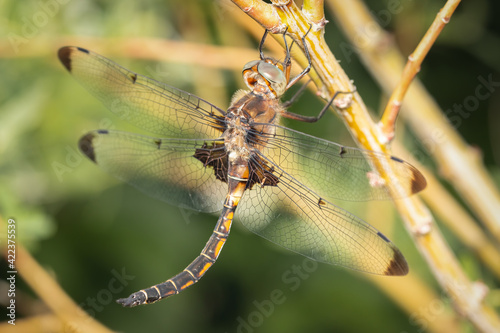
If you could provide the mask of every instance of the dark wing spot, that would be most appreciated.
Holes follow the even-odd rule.
[[[158,149],[160,149],[162,141],[161,139],[158,139],[154,140],[155,143],[156,144]]]
[[[79,47],[77,47],[78,50],[84,53],[89,54],[90,52],[86,49]]]
[[[405,164],[410,170],[412,174],[411,177],[411,194],[413,194],[417,193],[421,191],[426,187],[427,183],[425,179],[425,178],[420,171],[411,165],[396,157],[392,156],[391,155],[391,159],[399,163]]]
[[[384,273],[384,275],[393,276],[402,276],[408,274],[409,270],[408,264],[407,263],[404,257],[398,249],[394,248],[393,247],[394,253],[393,257],[392,259],[389,264],[389,265]]]
[[[130,74],[129,76],[133,83],[135,83],[137,79],[137,74],[133,73],[135,74]]]
[[[412,166],[411,168],[412,170],[412,180],[411,187],[412,193],[417,193],[421,191],[426,188],[427,183],[425,178],[422,173]]]
[[[101,129],[96,131],[98,132],[96,133],[101,134],[109,134],[109,131],[107,130],[103,130]]]
[[[266,162],[257,155],[253,155],[249,161],[249,178],[247,184],[247,189],[252,189],[255,184],[259,184],[262,186],[276,186],[279,182],[279,177],[274,174],[274,168],[268,166]]]
[[[318,203],[319,206],[326,205],[326,202],[321,198],[319,198]]]
[[[85,135],[79,140],[79,147],[80,151],[84,154],[91,160],[95,163],[96,163],[94,145],[93,141],[96,137],[94,133],[89,133]]]
[[[393,257],[390,262],[384,273],[384,275],[396,276],[400,276],[405,275],[409,272],[409,268],[407,263],[404,257],[400,251],[392,245]],[[386,242],[392,244],[388,238],[380,232],[376,234]]]
[[[400,163],[404,163],[404,161],[394,156],[391,156],[391,159],[395,161]]]
[[[63,47],[59,49],[58,53],[58,57],[61,62],[68,71],[71,72],[71,56],[74,50],[74,48],[70,47]]]
[[[202,162],[205,167],[211,167],[214,169],[214,173],[217,179],[227,183],[228,179],[228,169],[227,171],[228,163],[227,152],[226,152],[224,143],[213,143],[209,145],[205,142],[201,148],[196,149],[195,154],[192,156]]]
[[[344,157],[343,156],[346,152],[344,147],[342,146],[341,145],[339,153],[340,157]]]
[[[390,240],[384,235],[380,232],[377,233],[379,237],[380,237],[385,241],[389,243],[390,243]]]
[[[58,57],[61,62],[68,71],[71,72],[72,70],[72,59],[74,52],[79,51],[84,53],[89,54],[89,51],[83,48],[67,46],[68,47],[63,47],[59,49],[58,53]]]

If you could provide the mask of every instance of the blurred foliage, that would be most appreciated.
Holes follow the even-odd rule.
[[[312,266],[302,257],[286,252],[236,225],[217,264],[197,285],[172,298],[153,305],[124,310],[105,296],[112,278],[122,271],[133,277],[113,296],[113,300],[166,279],[181,271],[202,249],[216,221],[216,216],[193,213],[156,201],[105,174],[77,152],[76,141],[88,130],[111,126],[125,130],[135,130],[110,113],[67,74],[56,58],[57,48],[46,49],[61,37],[71,40],[71,36],[160,38],[222,45],[232,29],[239,29],[231,17],[231,2],[193,1],[136,1],[15,1],[0,1],[0,44],[25,51],[40,43],[42,52],[28,57],[0,57],[0,213],[4,219],[14,217],[18,223],[18,236],[42,265],[51,271],[70,296],[99,321],[116,331],[227,332],[418,332],[420,327],[360,274],[325,265]],[[474,95],[480,77],[492,75],[495,82],[500,81],[500,22],[494,18],[500,9],[498,1],[483,0],[462,3],[425,61],[419,76],[445,111]],[[383,16],[388,1],[370,0],[368,4],[383,26],[391,31],[405,54],[411,52],[443,3],[432,1],[402,1],[402,12],[390,17]],[[479,148],[489,169],[498,174],[499,161],[500,95],[496,90],[456,127],[469,143]],[[191,91],[223,107],[228,105],[230,93],[243,86],[238,72],[223,71],[224,88],[209,85],[212,79],[198,75],[203,68],[166,62],[160,66],[169,84]],[[385,99],[356,56],[337,47],[345,40],[334,21],[326,26],[326,39],[372,110],[379,110]],[[288,121],[287,125],[323,138],[351,145],[347,132],[330,113],[317,124],[298,124]],[[392,237],[408,258],[412,272],[432,280],[400,223],[395,223]],[[322,103],[307,92],[293,108],[295,112],[312,115],[321,109]],[[157,63],[136,60],[124,55],[113,60],[136,72],[147,74]],[[254,48],[256,58],[258,41],[240,31],[242,38],[231,40],[229,45]],[[19,290],[29,301],[37,304],[36,296],[26,287]],[[352,210],[370,222],[361,205]],[[271,303],[274,290],[279,290],[278,303]],[[19,308],[18,318],[32,314]],[[409,135],[408,142],[422,149]],[[390,204],[382,204],[383,209],[391,210]],[[377,228],[388,230],[391,224]],[[299,275],[296,268],[304,266]]]

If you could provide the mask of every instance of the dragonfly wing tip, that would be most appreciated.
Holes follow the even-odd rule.
[[[418,193],[419,192],[426,188],[427,184],[426,180],[422,173],[418,170],[415,168],[411,171],[413,171],[412,176],[412,182],[411,186],[412,194]]]
[[[84,154],[91,160],[95,163],[97,163],[95,153],[94,147],[94,143],[93,142],[95,138],[95,134],[91,132],[87,134],[80,138],[79,143],[79,147],[80,151]]]
[[[393,257],[384,273],[384,275],[393,276],[403,276],[408,274],[409,270],[409,268],[407,263],[404,257],[401,252],[397,249],[394,249],[394,253]]]
[[[73,52],[73,48],[71,47],[63,47],[59,49],[58,53],[58,57],[61,62],[68,71],[71,72],[71,53]]]

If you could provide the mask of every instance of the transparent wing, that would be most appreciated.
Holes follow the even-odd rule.
[[[391,175],[391,186],[398,186],[394,192],[396,198],[407,197],[422,190],[426,185],[425,178],[415,167],[397,158],[387,154],[347,147],[283,127],[276,126],[276,134],[267,138],[267,144],[260,151],[269,161],[269,165],[277,169],[281,169],[292,177],[299,183],[321,195],[326,200],[362,201],[371,200],[382,200],[390,198],[388,190],[372,166],[381,163],[383,167],[390,168],[395,172]],[[262,134],[256,132],[254,136],[263,142]]]
[[[112,61],[88,50],[76,47],[62,47],[58,53],[60,61],[79,83],[96,97],[109,109],[123,119],[137,126],[162,137],[197,138],[218,138],[224,129],[223,123],[225,112],[213,105],[191,94],[130,71],[118,65]]]
[[[328,202],[303,185],[279,168],[275,168],[274,174],[279,180],[277,186],[261,186],[257,184],[251,189],[246,191],[242,200],[236,212],[236,217],[251,231],[281,246],[315,260],[332,264],[344,266],[352,269],[380,275],[405,275],[408,271],[408,266],[402,254],[384,235],[362,220],[348,212]]]
[[[218,141],[210,141],[190,139],[160,139],[124,132],[99,130],[90,132],[81,138],[79,145],[82,152],[104,170],[120,179],[129,183],[149,195],[175,205],[203,212],[214,212],[222,209],[222,203],[227,191],[227,185],[215,177],[213,169],[203,167],[203,163],[194,157],[197,150],[217,155],[217,150],[222,152],[221,148],[207,148],[207,142],[215,146]]]

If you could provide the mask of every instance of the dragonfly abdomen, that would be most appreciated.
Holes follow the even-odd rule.
[[[221,214],[211,236],[199,256],[192,261],[182,272],[164,282],[131,294],[128,298],[122,299],[116,301],[126,307],[132,307],[144,304],[149,304],[179,293],[190,286],[196,283],[208,270],[216,261],[228,237],[234,216],[234,213],[246,187],[247,179],[237,177],[230,172],[228,176],[229,192],[226,197]],[[246,174],[248,177],[248,167]]]

